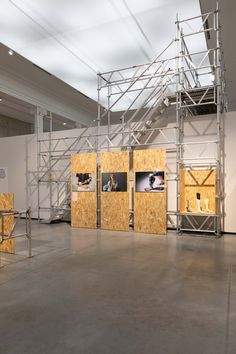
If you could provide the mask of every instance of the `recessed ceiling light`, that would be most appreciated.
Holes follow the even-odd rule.
[[[12,49],[9,49],[8,52],[9,55],[13,55],[14,53]]]
[[[63,121],[63,125],[66,125],[68,123],[64,122]]]
[[[210,79],[213,83],[215,79],[215,76],[212,72],[210,75]]]
[[[0,102],[2,102],[2,100],[4,99],[0,98]]]

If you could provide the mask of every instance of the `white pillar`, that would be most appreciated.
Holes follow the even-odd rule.
[[[44,117],[47,113],[47,110],[44,109],[40,107],[36,107],[35,117],[34,124],[34,132],[35,134],[39,133],[43,133],[43,121]]]

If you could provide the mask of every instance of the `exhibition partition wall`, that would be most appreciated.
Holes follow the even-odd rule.
[[[134,151],[134,169],[135,181],[134,204],[134,231],[139,232],[161,234],[166,234],[166,152],[163,148],[159,150],[153,149],[141,150]]]
[[[128,150],[123,152],[100,152],[100,167],[101,177],[100,181],[101,195],[101,228],[104,229],[125,231],[129,231],[129,176],[129,154]]]
[[[73,155],[71,159],[71,212],[72,227],[77,227],[96,228],[98,211],[101,210],[101,228],[109,230],[124,231],[129,231],[130,209],[129,177],[130,173],[130,155],[129,151],[121,151],[117,152],[101,152],[97,157],[96,153],[86,153]],[[133,162],[135,179],[134,196],[134,231],[139,232],[161,234],[166,235],[166,150],[158,149],[133,151]],[[100,162],[100,171],[98,181],[99,189],[97,194],[96,182],[97,180],[97,158]],[[100,210],[97,200],[100,196]]]
[[[14,195],[11,193],[0,193],[0,211],[5,211],[14,210]],[[10,234],[13,228],[14,224],[14,215],[10,215],[12,216],[8,216],[4,217],[4,235],[2,235],[2,218],[0,218],[0,242],[2,237],[3,236],[7,237],[11,235]],[[5,241],[1,244],[0,245],[0,252],[14,253],[15,251],[15,243],[13,239],[11,240]]]
[[[96,153],[85,153],[83,154],[78,154],[72,155],[71,160],[71,223],[72,227],[97,228],[97,188],[96,184],[97,178],[97,160]]]

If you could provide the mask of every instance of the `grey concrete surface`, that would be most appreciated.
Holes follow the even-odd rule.
[[[229,234],[218,240],[210,238],[183,236],[176,237],[175,232],[170,232],[167,237],[151,235],[93,230],[72,230],[68,224],[39,225],[35,222],[33,226],[33,258],[25,260],[26,250],[25,240],[17,240],[17,255],[1,254],[0,285],[0,354],[138,354],[236,354],[236,237]]]

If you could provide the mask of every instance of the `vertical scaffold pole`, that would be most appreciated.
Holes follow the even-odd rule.
[[[38,213],[37,218],[39,222],[40,220],[40,144],[39,125],[39,118],[40,120],[39,113],[39,107],[36,107],[35,123],[36,127],[35,127],[37,142],[37,215]]]
[[[179,208],[180,200],[180,101],[179,93],[180,85],[180,70],[179,65],[180,57],[179,59],[180,45],[180,35],[179,28],[178,15],[176,15],[176,60],[175,67],[176,65],[175,71],[176,69],[176,179],[177,183],[176,188],[177,197],[176,202],[176,229],[178,234],[180,231],[180,206]]]
[[[216,232],[216,236],[220,236],[221,232],[222,214],[221,208],[222,200],[222,192],[221,183],[222,185],[221,177],[222,179],[221,172],[221,153],[222,145],[221,122],[221,72],[220,65],[221,67],[220,56],[220,51],[219,28],[219,5],[217,1],[215,17],[216,33],[216,92],[217,96],[216,100],[217,106],[217,157],[216,155],[217,160],[216,167],[217,165],[216,172],[216,211],[217,217]]]
[[[100,169],[99,150],[99,136],[101,132],[100,128],[101,120],[101,101],[100,103],[101,85],[102,79],[99,73],[97,77],[98,79],[98,83],[97,81],[98,89],[97,87],[98,94],[98,103],[97,122],[97,130],[96,153],[97,173],[97,186],[96,184],[97,192],[97,226],[100,226],[100,181]]]
[[[111,112],[110,108],[111,92],[111,86],[109,81],[108,86],[108,92],[107,101],[108,105],[107,110],[107,117],[108,133],[108,151],[110,151],[110,136],[111,120]]]
[[[48,115],[49,123],[49,157],[48,155],[49,161],[49,173],[48,177],[49,185],[49,189],[50,197],[49,195],[50,209],[50,219],[52,219],[53,215],[53,191],[52,178],[53,180],[52,171],[52,126],[53,128],[52,121],[52,114],[50,111]]]

